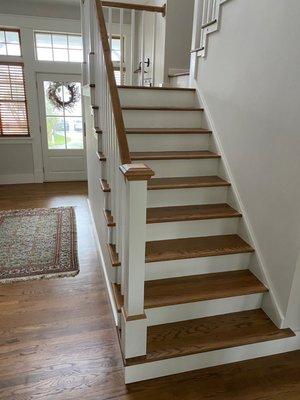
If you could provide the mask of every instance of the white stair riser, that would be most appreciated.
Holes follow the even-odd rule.
[[[126,128],[190,128],[201,128],[202,112],[200,111],[162,111],[152,110],[154,111],[123,110],[124,122]]]
[[[161,190],[149,190],[148,192],[147,207],[177,206],[182,205],[215,204],[222,203],[226,202],[228,187],[209,187],[207,188],[193,188],[179,189],[169,190],[165,189]]]
[[[191,259],[175,260],[151,263],[146,263],[146,280],[150,280],[165,279],[175,277],[189,276],[196,275],[240,270],[244,269],[248,269],[249,264],[252,253],[244,253],[242,254],[238,254],[218,256],[198,258]]]
[[[265,342],[218,350],[187,356],[168,359],[151,363],[143,363],[135,366],[125,367],[125,383],[127,384],[139,381],[151,379],[169,375],[221,365],[257,358],[298,350],[300,347],[300,333],[296,336],[291,338],[287,338]]]
[[[146,90],[138,89],[119,89],[120,99],[122,106],[138,106],[177,107],[194,107],[196,104],[196,96],[194,91],[172,90],[156,90],[144,89]]]
[[[140,162],[144,163],[152,169],[155,173],[155,178],[181,177],[202,176],[217,175],[219,167],[219,159],[218,158],[214,159],[210,159],[176,160],[141,160]],[[137,160],[132,162],[138,162]]]
[[[169,78],[170,86],[175,87],[189,87],[190,85],[190,81],[189,83],[190,77],[185,75],[184,76],[172,77]]]
[[[236,234],[238,230],[238,225],[241,218],[221,218],[219,219],[213,219],[193,221],[170,222],[150,224],[147,224],[146,233],[147,241],[162,240],[174,239],[178,238],[199,237],[232,234]]]
[[[128,134],[127,137],[129,145],[130,152],[139,151],[184,151],[205,150],[209,150],[210,140],[210,134]]]
[[[261,308],[263,294],[259,293],[260,294],[254,294],[228,298],[217,299],[177,305],[172,306],[147,309],[146,314],[148,320],[147,324],[150,326],[189,320],[225,314],[250,310]]]

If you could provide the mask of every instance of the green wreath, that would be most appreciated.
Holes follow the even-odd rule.
[[[75,105],[80,99],[80,92],[78,87],[75,83],[53,82],[49,87],[47,93],[48,97],[50,101],[56,109],[60,110],[65,109],[72,109]],[[69,97],[68,101],[63,101],[62,88],[66,87],[67,91],[68,89]]]

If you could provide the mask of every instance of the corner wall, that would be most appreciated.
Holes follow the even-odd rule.
[[[298,18],[300,11],[300,3],[296,0],[290,0],[287,8],[286,0],[254,0],[250,1],[232,0],[222,5],[221,27],[220,31],[209,36],[207,59],[200,59],[197,74],[196,85],[201,92],[214,122],[215,127],[252,229],[259,246],[260,253],[282,314],[286,316],[298,256],[299,252],[300,212],[300,120],[299,105],[300,87],[299,72],[300,56]],[[300,291],[300,279],[296,292]],[[292,302],[299,302],[299,297]]]

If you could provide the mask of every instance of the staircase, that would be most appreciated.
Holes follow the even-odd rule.
[[[279,329],[263,310],[263,299],[268,293],[267,285],[258,278],[254,260],[255,250],[248,241],[243,216],[233,199],[233,189],[225,175],[221,157],[215,144],[213,133],[206,125],[204,109],[199,105],[196,91],[190,88],[121,86],[116,88],[106,46],[107,36],[101,3],[95,2],[100,29],[95,49],[100,51],[99,57],[92,51],[93,59],[92,65],[99,63],[101,80],[90,82],[91,117],[86,120],[95,125],[91,129],[98,142],[97,159],[100,165],[99,189],[105,202],[94,206],[103,208],[103,219],[107,228],[106,246],[102,249],[105,274],[113,308],[117,314],[117,329],[124,361],[126,384],[137,381],[294,350],[295,344],[294,333],[289,329]],[[96,90],[98,86],[107,88],[106,96]]]

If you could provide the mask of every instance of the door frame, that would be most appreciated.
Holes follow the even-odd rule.
[[[83,156],[85,168],[83,173],[78,172],[78,177],[72,177],[72,172],[65,172],[65,176],[57,177],[54,181],[87,181],[87,170],[86,139],[84,119],[83,92],[82,91],[83,87],[82,82],[82,74],[51,73],[43,72],[41,73],[37,73],[36,80],[39,109],[39,121],[42,159],[43,165],[43,179],[45,183],[53,180],[48,179],[46,175],[47,173],[47,160],[49,152],[54,156],[58,157],[79,156],[77,157]],[[71,149],[48,150],[48,148],[45,101],[44,94],[44,88],[43,81],[50,81],[81,82],[82,119],[83,139],[83,150]],[[76,175],[76,171],[74,171],[74,175]]]

